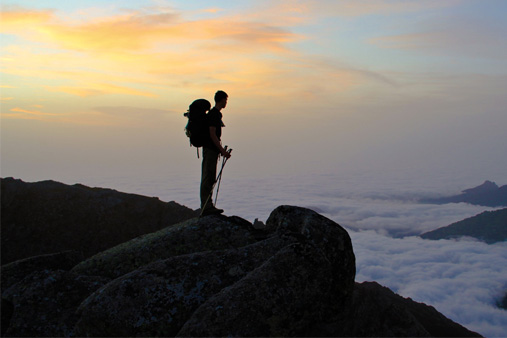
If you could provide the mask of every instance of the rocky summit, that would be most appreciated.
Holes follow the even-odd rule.
[[[311,210],[293,206],[280,206],[272,212],[265,225],[253,224],[239,217],[211,216],[190,219],[127,241],[89,257],[83,257],[80,252],[65,251],[18,260],[2,266],[2,336],[40,336],[53,337],[68,336],[116,337],[133,336],[144,337],[201,336],[364,336],[479,336],[440,314],[434,308],[399,296],[374,282],[355,284],[355,258],[351,240],[346,230],[331,220]]]

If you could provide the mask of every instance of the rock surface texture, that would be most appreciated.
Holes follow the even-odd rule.
[[[239,217],[211,216],[192,219],[131,240],[87,258],[73,251],[35,257],[2,266],[2,336],[118,336],[344,336],[479,336],[446,318],[431,307],[401,297],[375,283],[355,284],[355,259],[350,236],[341,226],[311,210],[290,206],[280,206],[273,211],[264,226],[255,226]]]
[[[294,207],[282,206],[273,211],[263,231],[255,230],[251,224],[236,217],[212,216],[190,221],[108,250],[76,266],[72,272],[110,277],[112,273],[120,276],[84,301],[78,310],[81,319],[77,324],[77,335],[99,335],[191,336],[290,336],[310,334],[314,324],[345,307],[352,297],[355,272],[355,262],[351,241],[346,231],[335,223],[309,210]],[[127,257],[135,257],[139,251],[152,251],[159,254],[143,256],[142,267],[135,269],[138,262],[120,270],[110,269],[117,262],[128,261]]]

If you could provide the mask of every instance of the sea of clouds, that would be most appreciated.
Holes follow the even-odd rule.
[[[236,215],[251,221],[256,218],[265,221],[273,209],[282,204],[294,205],[310,208],[337,222],[348,230],[353,243],[357,267],[356,282],[375,281],[401,295],[432,306],[449,318],[487,337],[503,337],[507,331],[507,311],[497,308],[496,303],[507,289],[507,242],[490,245],[471,239],[430,241],[421,239],[417,235],[464,219],[494,208],[470,205],[465,203],[436,205],[418,203],[418,198],[453,195],[464,189],[479,185],[483,181],[475,181],[468,184],[448,178],[427,182],[401,179],[397,178],[377,180],[372,176],[358,175],[341,176],[332,174],[322,175],[269,175],[254,177],[225,173],[220,189],[217,206],[225,209],[227,215]],[[139,181],[118,177],[87,182],[92,185],[113,188],[122,191],[157,197],[165,201],[174,201],[195,209],[199,207],[198,193],[199,181],[198,172],[186,175],[143,178]],[[506,182],[496,182],[500,185]]]
[[[399,238],[390,238],[371,231],[365,232],[350,232],[356,257],[356,281],[375,281],[401,295],[435,307],[439,312],[470,329],[487,337],[505,337],[507,330],[507,311],[500,309],[495,305],[507,288],[507,242],[492,245],[470,240],[441,240],[437,241],[425,240],[417,237]]]

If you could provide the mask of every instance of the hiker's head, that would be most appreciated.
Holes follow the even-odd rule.
[[[225,108],[227,104],[228,95],[224,91],[218,90],[220,91],[217,91],[214,98],[215,102],[215,106],[218,108]]]

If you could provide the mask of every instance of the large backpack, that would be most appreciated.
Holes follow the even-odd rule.
[[[206,119],[206,112],[210,110],[211,106],[210,102],[204,99],[198,99],[193,102],[189,107],[188,112],[183,115],[188,118],[188,122],[185,128],[185,132],[190,141],[190,145],[196,147],[201,147],[205,145],[210,139],[209,132],[209,128]]]

